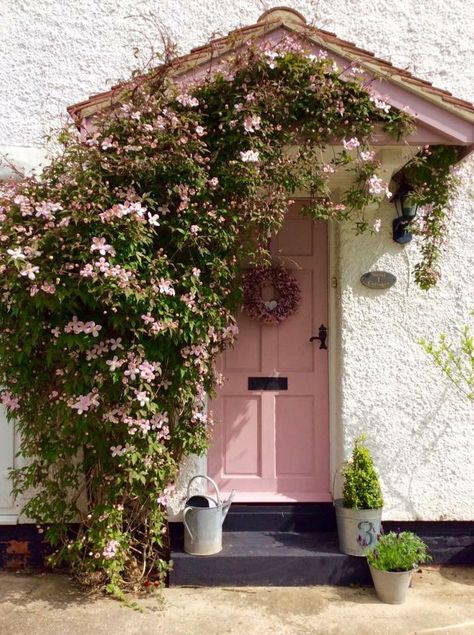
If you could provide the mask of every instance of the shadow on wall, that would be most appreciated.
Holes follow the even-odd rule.
[[[430,406],[424,414],[418,413],[416,427],[412,424],[408,443],[411,450],[408,454],[413,458],[409,465],[405,465],[405,470],[408,477],[408,485],[401,488],[398,478],[391,479],[390,473],[383,474],[387,490],[391,492],[393,497],[403,502],[407,511],[413,519],[419,519],[420,513],[417,504],[416,484],[420,482],[419,473],[427,464],[426,458],[440,455],[439,441],[449,433],[450,421],[445,417],[441,417],[442,408],[449,397],[450,388],[448,385],[436,398],[436,394],[432,394],[432,400]],[[397,448],[395,448],[391,463],[396,463],[399,457]],[[433,489],[433,496],[437,496],[437,490]],[[436,520],[449,520],[442,517]],[[386,512],[392,509],[387,507]]]

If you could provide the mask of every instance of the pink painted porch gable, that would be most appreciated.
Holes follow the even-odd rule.
[[[227,35],[195,49],[175,61],[173,73],[177,82],[188,83],[218,70],[229,55],[251,43],[264,44],[268,42],[276,43],[289,36],[296,38],[309,53],[319,54],[323,50],[342,70],[354,65],[360,66],[366,82],[393,107],[399,109],[406,108],[413,114],[417,127],[415,133],[403,142],[416,146],[435,143],[451,144],[465,147],[464,156],[474,149],[474,105],[433,86],[428,82],[417,78],[404,69],[398,68],[349,42],[341,39],[332,33],[308,25],[302,15],[290,8],[275,8],[265,12],[256,24],[234,30]],[[90,118],[97,112],[119,102],[127,84],[119,84],[109,91],[95,95],[89,99],[69,107],[68,112],[80,126],[90,126]],[[377,134],[372,145],[391,146],[398,144],[383,134]],[[146,75],[134,81],[147,81]]]

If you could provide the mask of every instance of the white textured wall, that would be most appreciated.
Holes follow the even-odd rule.
[[[353,435],[367,431],[384,487],[386,519],[427,519],[438,520],[474,518],[474,406],[452,389],[418,344],[418,338],[456,330],[456,326],[468,320],[469,309],[474,307],[473,278],[474,270],[474,183],[472,169],[456,203],[447,253],[443,261],[443,279],[435,289],[425,293],[418,289],[410,272],[417,261],[416,246],[412,243],[404,248],[393,242],[390,231],[393,208],[387,203],[373,215],[383,220],[380,236],[355,237],[349,227],[340,230],[339,270],[340,274],[338,295],[340,314],[342,387],[338,413],[343,440],[338,449],[340,458],[349,451]],[[388,270],[397,276],[397,285],[386,291],[367,290],[358,279],[366,270]]]
[[[438,288],[426,294],[417,290],[408,274],[415,261],[415,247],[400,248],[392,242],[388,232],[393,212],[389,205],[376,214],[385,221],[380,237],[354,237],[346,227],[340,230],[339,279],[340,377],[342,397],[335,417],[336,461],[347,453],[353,436],[362,429],[368,432],[385,488],[387,508],[385,518],[473,519],[473,470],[474,430],[473,409],[451,390],[417,345],[417,339],[460,324],[474,305],[472,278],[474,270],[473,180],[465,186],[456,203],[449,248],[443,264],[443,280]],[[255,22],[264,9],[285,3],[247,0],[0,0],[0,149],[27,166],[40,160],[43,134],[64,120],[66,106],[103,90],[124,77],[136,66],[133,47],[142,47],[142,59],[148,49],[148,41],[159,47],[158,24],[178,41],[183,52],[206,41],[212,34]],[[285,2],[321,26],[466,99],[474,100],[474,66],[472,62],[472,26],[474,19],[473,0],[327,0],[291,2]],[[372,268],[384,268],[398,275],[398,284],[386,293],[367,290],[358,283],[361,274]]]

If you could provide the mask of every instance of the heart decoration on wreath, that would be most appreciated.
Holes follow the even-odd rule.
[[[265,302],[265,307],[268,309],[266,310],[272,311],[278,306],[278,302],[276,300],[273,300]]]
[[[243,289],[244,295],[243,310],[251,317],[270,325],[278,325],[295,313],[301,300],[301,291],[295,277],[287,270],[281,267],[275,266],[271,267],[258,267],[246,271],[243,277]],[[265,301],[262,297],[263,286],[272,285],[277,295],[275,299]]]

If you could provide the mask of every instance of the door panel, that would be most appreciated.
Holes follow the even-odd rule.
[[[259,396],[251,397],[243,395],[241,396],[223,396],[223,406],[224,446],[227,450],[224,454],[224,470],[226,474],[236,476],[248,475],[261,476],[261,466],[260,462],[261,452],[261,400]]]
[[[277,368],[280,374],[292,371],[300,373],[313,371],[313,362],[314,356],[313,347],[308,345],[309,339],[313,334],[312,328],[313,318],[312,290],[314,285],[312,271],[294,271],[293,274],[301,288],[301,302],[296,314],[275,328],[277,340],[276,347],[276,360]]]
[[[224,494],[235,488],[237,492],[235,500],[243,502],[329,501],[328,363],[326,350],[319,350],[319,341],[309,342],[311,336],[317,334],[320,324],[327,324],[327,224],[299,216],[300,200],[290,207],[282,229],[270,248],[274,262],[290,269],[300,285],[303,298],[297,312],[278,327],[265,325],[241,313],[238,317],[239,335],[234,349],[225,353],[218,366],[226,379],[215,400],[208,405],[215,418],[214,438],[208,453],[208,472],[218,483]],[[288,391],[248,391],[249,376],[288,377]],[[264,297],[269,300],[274,291],[265,288]]]
[[[312,395],[304,395],[296,397],[288,397],[280,395],[275,398],[276,406],[275,418],[276,432],[276,477],[289,476],[306,476],[311,478],[314,472],[314,427],[313,423],[314,415],[314,399]]]
[[[239,339],[240,345],[228,350],[224,354],[224,373],[235,371],[252,371],[259,372],[261,369],[261,339],[260,328],[255,328],[254,322],[247,316],[242,314],[239,320]]]

